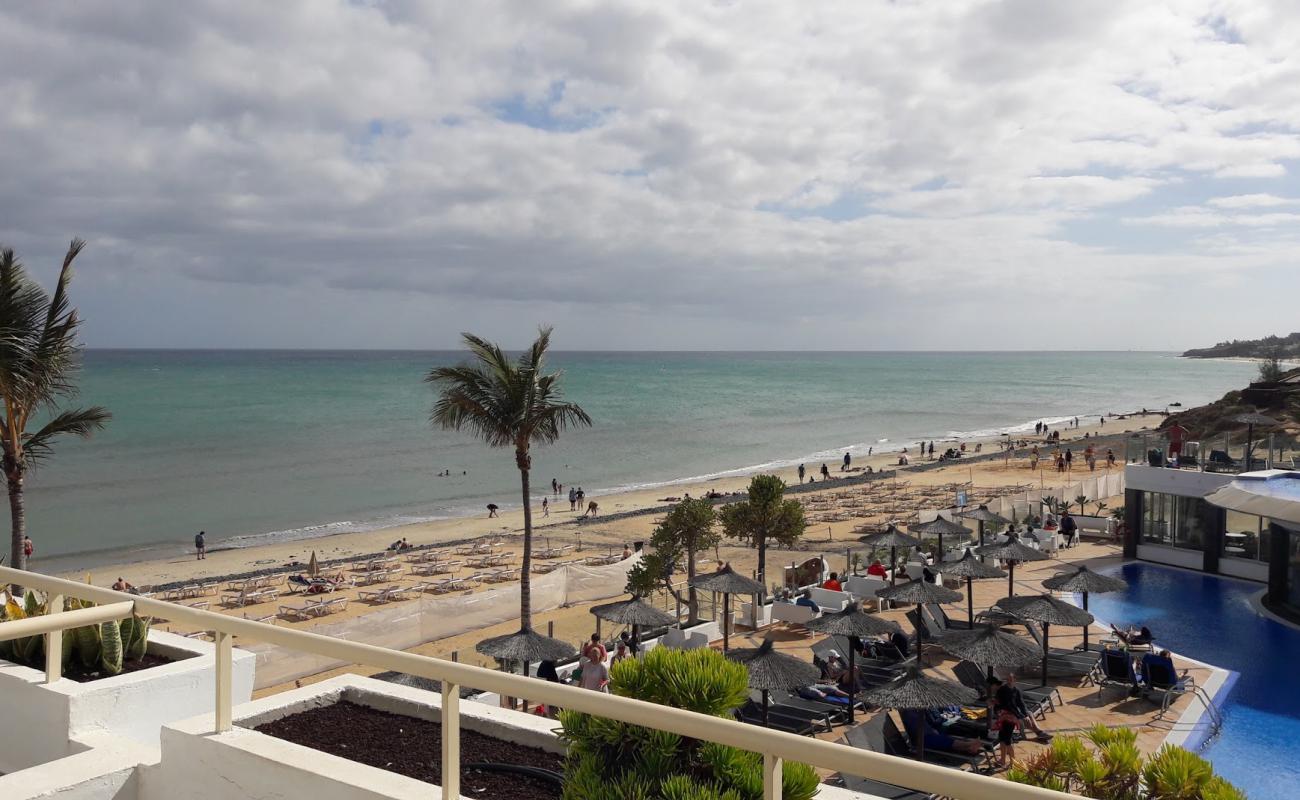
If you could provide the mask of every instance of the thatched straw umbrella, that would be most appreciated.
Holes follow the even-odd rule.
[[[949,603],[962,599],[961,593],[936,584],[921,580],[910,581],[902,585],[885,588],[877,590],[876,595],[884,600],[914,604],[918,606],[915,619],[916,625],[918,658],[923,638],[920,626],[920,606],[927,603]]]
[[[810,663],[774,650],[772,642],[768,637],[759,648],[741,649],[727,653],[727,658],[743,664],[748,668],[750,688],[762,690],[762,710],[764,727],[768,725],[769,691],[776,689],[798,689],[814,683],[820,676],[820,670]]]
[[[1238,415],[1231,420],[1239,424],[1246,424],[1248,427],[1247,440],[1245,452],[1246,469],[1249,471],[1252,467],[1251,461],[1253,452],[1253,433],[1256,425],[1267,427],[1278,424],[1278,420],[1272,418],[1255,411]]]
[[[975,550],[976,554],[1001,560],[1005,562],[1008,568],[1008,595],[1014,595],[1014,570],[1016,563],[1023,561],[1034,561],[1047,560],[1051,557],[1043,552],[1022,543],[1017,534],[1011,533],[1006,543],[986,545]]]
[[[896,622],[863,612],[859,603],[855,601],[847,605],[842,611],[824,614],[804,624],[810,630],[835,636],[855,637],[859,639],[897,632],[901,629]],[[856,680],[852,680],[850,685],[849,724],[853,724],[855,698],[857,686]],[[848,668],[851,676],[856,675],[854,667],[855,652],[850,646],[848,656]]]
[[[891,523],[885,531],[860,537],[860,541],[872,547],[889,547],[891,559],[891,573],[890,582],[892,587],[896,582],[896,551],[898,547],[912,548],[923,544],[920,540],[905,533]]]
[[[990,523],[995,525],[1007,525],[1012,522],[990,511],[986,505],[980,505],[976,509],[960,514],[963,518],[975,520],[978,524],[978,545],[982,547],[985,543],[985,524]]]
[[[723,622],[724,644],[724,654],[729,648],[729,640],[731,609],[730,600],[732,594],[745,594],[761,596],[764,592],[763,584],[735,572],[728,563],[716,572],[697,575],[688,581],[689,585],[697,589],[721,593],[724,595],[724,617]]]
[[[639,644],[640,627],[661,627],[676,624],[676,617],[653,607],[634,594],[630,599],[616,602],[594,606],[589,610],[599,620],[605,620],[615,624],[631,626],[633,639]]]
[[[887,683],[869,690],[863,696],[866,702],[884,708],[909,710],[914,709],[920,710],[974,702],[979,697],[979,693],[958,683],[925,675],[916,665],[910,665],[904,674]],[[924,717],[922,717],[922,728],[914,733],[918,760],[924,761]]]
[[[1043,627],[1042,684],[1047,685],[1050,628],[1052,624],[1071,626],[1088,626],[1094,621],[1093,615],[1077,607],[1053,597],[1049,594],[1028,596],[1009,597],[999,600],[996,604],[998,608],[1019,618],[1039,622]]]
[[[1121,578],[1094,573],[1085,564],[1072,571],[1059,574],[1042,581],[1042,585],[1050,590],[1074,592],[1082,595],[1083,610],[1088,611],[1088,599],[1090,593],[1105,593],[1122,591],[1128,588],[1128,583]],[[1088,651],[1089,628],[1085,625],[1083,633],[1083,650]]]
[[[566,642],[542,635],[529,628],[525,628],[515,633],[485,639],[475,645],[476,652],[505,661],[521,661],[523,665],[523,676],[528,677],[530,661],[555,661],[574,656],[576,649]],[[527,711],[527,700],[524,699],[524,710]]]
[[[909,531],[916,534],[925,535],[938,535],[938,562],[942,565],[943,555],[943,538],[944,534],[953,535],[964,535],[968,537],[971,531],[967,528],[955,522],[949,520],[941,516],[937,516],[934,520],[909,526]]]
[[[309,578],[314,578],[319,576],[319,566],[316,551],[312,550],[307,568],[307,574]]]
[[[987,624],[965,631],[954,631],[943,636],[939,642],[940,647],[950,655],[985,666],[989,677],[993,676],[993,667],[1004,667],[1015,668],[1029,665],[1038,660],[1040,655],[1034,644],[1019,636],[1003,631],[994,624]]]
[[[973,628],[974,624],[972,583],[974,579],[988,579],[1005,577],[1007,573],[995,567],[984,563],[976,558],[969,549],[962,559],[952,563],[944,568],[944,574],[966,579],[968,610],[968,627]]]

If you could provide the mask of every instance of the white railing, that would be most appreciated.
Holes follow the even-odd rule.
[[[104,604],[97,608],[53,613],[36,618],[0,623],[0,640],[43,633],[47,638],[47,655],[61,645],[62,629],[131,615],[154,616],[212,631],[216,642],[214,709],[215,733],[229,731],[232,726],[232,637],[237,636],[352,663],[440,681],[442,686],[442,797],[454,800],[459,795],[459,689],[464,686],[740,748],[763,754],[764,800],[780,800],[782,764],[788,760],[964,800],[1061,800],[1072,795],[1016,784],[968,772],[870,752],[840,744],[767,729],[717,717],[517,675],[248,620],[0,566],[0,581],[40,590],[52,599],[72,597]],[[59,658],[47,659],[47,680],[58,680]]]

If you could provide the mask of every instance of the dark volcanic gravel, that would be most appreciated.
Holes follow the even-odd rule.
[[[125,659],[121,674],[130,673],[173,662],[175,659],[153,654],[147,652],[141,660]],[[78,682],[89,682],[112,676],[105,675],[96,670],[87,670],[80,664],[74,656],[72,661],[62,673],[63,677]]]
[[[441,727],[438,723],[382,711],[345,701],[302,712],[255,727],[258,732],[420,780],[441,785]],[[500,741],[462,728],[460,738],[462,764],[490,762],[538,767],[562,773],[563,757],[537,749]],[[515,800],[553,800],[561,795],[558,787],[530,777],[511,773],[482,772],[461,767],[461,794]]]

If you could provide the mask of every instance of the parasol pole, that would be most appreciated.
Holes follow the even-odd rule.
[[[729,648],[729,625],[731,616],[730,605],[731,594],[724,592],[724,616],[723,623],[724,643],[723,652],[726,653]]]
[[[1048,686],[1048,663],[1049,649],[1050,623],[1044,621],[1042,624],[1043,628],[1043,656],[1041,673],[1042,675],[1042,686]]]
[[[966,579],[967,583],[968,615],[968,627],[973,630],[973,579],[969,574]]]
[[[850,640],[848,659],[848,664],[850,681],[849,698],[850,701],[849,706],[848,725],[852,726],[854,722],[854,712],[855,698],[857,686],[857,677],[854,669],[855,649],[852,645],[852,640]]]
[[[1083,651],[1086,653],[1089,649],[1089,625],[1083,625]],[[1088,592],[1082,592],[1083,608],[1085,612],[1088,610]]]

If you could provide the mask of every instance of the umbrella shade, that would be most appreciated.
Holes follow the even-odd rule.
[[[1120,578],[1099,574],[1090,570],[1085,566],[1080,566],[1075,570],[1058,574],[1042,581],[1042,585],[1050,590],[1080,593],[1104,593],[1122,591],[1128,588],[1128,584]]]
[[[877,590],[876,595],[882,599],[898,602],[915,604],[938,603],[949,603],[962,599],[961,593],[923,580],[915,580],[896,586]]]
[[[764,594],[764,586],[757,581],[736,573],[728,563],[716,572],[697,575],[689,581],[689,585],[697,589],[727,594]]]
[[[484,639],[475,645],[476,652],[500,659],[528,662],[546,660],[559,660],[571,657],[576,653],[576,649],[564,641],[544,636],[530,629],[522,629],[516,633]]]
[[[989,667],[1021,667],[1037,662],[1041,656],[1036,646],[1022,637],[1001,630],[992,624],[970,630],[949,632],[939,640],[940,647],[952,656]]]
[[[862,695],[864,701],[883,708],[904,709],[927,709],[975,702],[979,695],[976,691],[957,683],[927,675],[914,665],[908,667],[904,674],[885,684],[873,688]]]
[[[1017,536],[1012,535],[1007,542],[999,544],[991,544],[976,548],[976,552],[980,555],[1002,560],[1031,561],[1047,560],[1051,557],[1043,552],[1022,543]]]
[[[597,618],[617,624],[640,626],[650,628],[666,626],[676,624],[677,620],[673,615],[655,608],[638,597],[635,596],[627,600],[595,606],[589,610]]]
[[[916,547],[922,544],[921,540],[907,534],[891,523],[885,531],[865,535],[859,538],[863,543],[874,547],[907,548]]]
[[[1006,577],[1006,573],[1002,570],[982,562],[976,558],[968,551],[960,560],[952,562],[945,562],[941,567],[943,575],[963,578],[980,579],[1000,578]]]
[[[1007,597],[997,601],[996,608],[1021,619],[1056,625],[1079,627],[1089,625],[1094,621],[1093,615],[1071,604],[1046,594],[1021,596]]]
[[[307,569],[307,573],[309,577],[317,577],[319,574],[319,566],[316,552],[312,550]]]
[[[863,638],[888,634],[901,631],[900,627],[895,621],[863,612],[857,602],[850,604],[840,612],[827,613],[806,622],[804,626],[810,630],[835,636],[846,636]]]
[[[992,512],[985,505],[981,505],[973,510],[961,513],[961,517],[979,522],[999,524],[1009,524],[1010,520],[1004,518],[997,514]]]
[[[758,648],[740,649],[727,653],[727,658],[745,665],[749,671],[749,687],[762,690],[785,689],[796,689],[811,685],[820,678],[820,670],[814,665],[787,654],[774,650],[772,642],[769,638]]]
[[[1238,415],[1232,418],[1232,421],[1239,424],[1266,426],[1279,424],[1278,420],[1275,419],[1257,412],[1249,412]]]
[[[908,530],[913,533],[925,535],[952,535],[969,534],[971,530],[966,527],[938,515],[934,520],[909,526]]]

